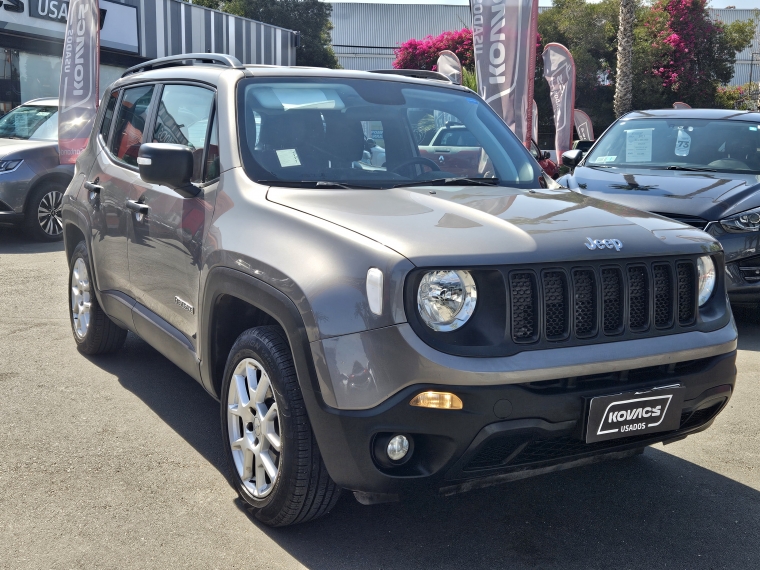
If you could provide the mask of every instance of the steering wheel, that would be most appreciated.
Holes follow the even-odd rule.
[[[397,174],[397,171],[414,164],[421,164],[430,167],[434,171],[440,171],[439,167],[434,161],[427,158],[421,157],[414,157],[391,169],[390,171]]]

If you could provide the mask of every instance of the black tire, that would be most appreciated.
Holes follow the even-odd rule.
[[[28,199],[25,214],[25,227],[27,234],[35,240],[49,242],[59,241],[63,239],[63,229],[61,215],[61,209],[63,196],[66,190],[66,186],[60,183],[44,183],[34,189]],[[43,213],[49,211],[49,215]]]
[[[327,472],[308,418],[288,342],[282,330],[276,326],[263,326],[247,330],[238,337],[231,350],[226,364],[221,395],[221,417],[224,449],[235,488],[254,516],[267,525],[277,527],[306,522],[322,516],[331,510],[339,498],[340,491]],[[233,457],[228,419],[230,388],[235,370],[245,359],[252,359],[261,364],[269,379],[279,414],[278,418],[280,435],[279,470],[268,494],[262,498],[256,498],[244,484]]]
[[[88,251],[85,242],[81,241],[75,248],[69,264],[68,297],[70,320],[73,334],[78,350],[84,354],[91,355],[105,354],[119,350],[125,342],[127,331],[115,324],[104,312],[99,306],[91,278],[92,274]],[[89,291],[88,300],[90,304],[89,315],[89,323],[84,334],[78,334],[73,308],[74,298],[73,294],[72,275],[79,259],[86,266]]]

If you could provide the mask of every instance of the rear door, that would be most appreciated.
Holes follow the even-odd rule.
[[[130,294],[130,286],[127,243],[130,230],[130,212],[125,208],[128,199],[136,199],[138,191],[134,184],[139,182],[136,160],[151,107],[155,86],[149,84],[126,88],[119,92],[114,92],[109,100],[98,140],[101,150],[86,180],[101,190],[96,194],[91,192],[92,215],[92,238],[91,242],[94,266],[98,287],[102,291],[117,291]]]
[[[197,308],[203,240],[211,221],[214,207],[215,185],[213,181],[218,175],[218,169],[212,166],[218,163],[218,145],[215,141],[216,129],[211,129],[215,92],[207,87],[190,84],[165,84],[156,99],[157,107],[148,140],[152,142],[180,144],[192,148],[194,159],[194,174],[191,181],[203,188],[195,198],[184,198],[167,187],[141,181],[134,199],[149,209],[145,216],[133,216],[132,221],[134,230],[128,246],[130,278],[136,300],[180,331],[193,346],[197,325]]]

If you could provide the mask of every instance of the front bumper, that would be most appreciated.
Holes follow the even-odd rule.
[[[646,361],[605,372],[590,372],[584,375],[555,375],[552,380],[536,377],[529,381],[484,385],[483,376],[504,377],[500,374],[475,375],[462,370],[458,371],[459,383],[450,382],[455,373],[441,375],[442,382],[421,382],[405,386],[377,406],[361,410],[341,410],[324,405],[310,411],[310,418],[328,471],[337,484],[345,488],[364,493],[398,495],[423,489],[440,489],[450,492],[505,478],[543,472],[549,468],[635,449],[658,442],[678,439],[707,428],[729,399],[735,382],[735,331],[734,344],[724,343],[721,353],[641,367]],[[673,431],[590,444],[583,440],[588,403],[592,397],[677,384],[683,384],[687,388],[680,429]],[[464,408],[458,411],[425,409],[409,406],[409,400],[426,389],[454,392],[463,400]],[[408,461],[400,465],[390,465],[382,455],[388,440],[395,434],[405,434],[414,444]],[[372,391],[375,373],[356,374],[347,380]],[[434,376],[420,359],[412,373],[423,379]],[[534,365],[547,363],[539,351],[532,354]],[[627,362],[619,348],[615,352],[619,362]],[[493,359],[466,359],[475,365]],[[708,334],[718,337],[725,328]]]

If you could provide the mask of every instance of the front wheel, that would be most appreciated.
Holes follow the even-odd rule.
[[[38,241],[60,241],[63,237],[63,226],[61,212],[63,197],[66,187],[60,184],[52,183],[39,186],[33,190],[29,198],[25,218],[26,229],[29,235]]]
[[[326,514],[336,503],[340,490],[327,473],[308,419],[288,343],[279,327],[263,326],[247,330],[238,337],[227,359],[221,396],[221,417],[224,446],[235,488],[257,518],[269,526],[284,526],[304,522]]]

